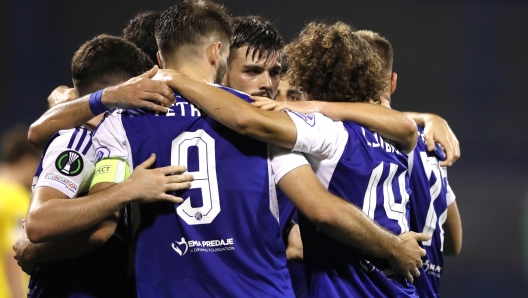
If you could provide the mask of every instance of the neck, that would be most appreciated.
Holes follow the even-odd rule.
[[[104,113],[101,114],[91,119],[87,122],[84,124],[92,130],[95,130],[96,128],[99,124],[104,116]]]
[[[207,63],[208,64],[202,63],[192,63],[194,64],[186,63],[165,63],[164,68],[171,69],[175,70],[195,80],[207,83],[214,83],[215,79],[211,72],[211,66]]]

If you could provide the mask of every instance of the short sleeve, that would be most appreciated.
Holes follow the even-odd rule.
[[[447,187],[446,200],[447,206],[448,206],[454,202],[456,198],[456,197],[449,183],[447,183]]]
[[[128,140],[121,121],[121,116],[120,109],[111,113],[107,113],[105,117],[96,130],[92,138],[95,150],[95,161],[96,163],[102,159],[109,158],[115,158],[125,160],[132,168]]]
[[[92,178],[94,169],[94,153],[91,140],[91,134],[86,128],[77,128],[66,131],[52,141],[45,153],[42,159],[42,169],[35,187],[46,186],[54,188],[60,191],[68,197],[72,198],[89,191],[89,184]]]
[[[302,153],[293,153],[287,150],[277,146],[273,145],[268,145],[269,147],[271,162],[272,172],[275,183],[276,184],[288,173],[296,168],[304,165],[308,165],[308,162]]]
[[[343,140],[348,138],[348,133],[341,122],[335,122],[329,118],[319,113],[316,113],[308,115],[296,112],[286,111],[295,124],[297,129],[297,139],[294,147],[292,151],[306,153],[311,155],[320,156],[325,159],[331,158],[335,153],[340,144]]]

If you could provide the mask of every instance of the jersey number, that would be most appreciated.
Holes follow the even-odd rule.
[[[188,167],[188,152],[190,147],[196,147],[198,152],[198,161],[199,167],[197,171],[187,173],[194,175],[194,181],[192,181],[190,189],[200,189],[202,197],[203,203],[202,207],[192,207],[190,197],[186,198],[182,204],[176,208],[178,214],[188,225],[210,224],[220,212],[220,206],[218,186],[216,171],[215,146],[215,140],[203,130],[198,130],[195,132],[184,132],[172,141],[171,154],[171,165],[182,165]]]
[[[398,168],[397,164],[390,163],[390,167],[388,175],[383,183],[383,204],[386,215],[390,219],[396,220],[401,229],[401,233],[408,232],[408,225],[406,217],[406,206],[409,199],[409,195],[406,190],[407,187],[405,177],[406,171],[400,174],[398,178],[399,190],[400,188],[401,203],[396,203],[392,183]],[[369,184],[365,194],[363,206],[363,212],[368,215],[371,219],[375,219],[374,215],[377,204],[377,188],[383,173],[384,164],[382,161],[372,172],[369,182]]]
[[[428,210],[426,219],[425,224],[423,228],[423,233],[432,235],[436,228],[437,218],[440,229],[441,251],[443,251],[444,234],[443,227],[447,217],[447,209],[438,218],[434,207],[434,203],[440,194],[442,189],[443,178],[436,158],[427,156],[426,152],[420,152],[420,156],[429,182],[431,178],[431,174],[434,174],[437,178],[435,182],[430,188],[430,193],[431,201]],[[422,241],[423,245],[430,246],[432,245],[432,239],[426,241]]]

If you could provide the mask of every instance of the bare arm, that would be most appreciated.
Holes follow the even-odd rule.
[[[448,206],[446,223],[444,225],[444,256],[456,256],[460,254],[462,246],[462,231],[460,215],[458,209],[457,205],[455,201]]]
[[[268,110],[282,111],[284,109],[308,114],[315,113],[321,113],[335,121],[351,121],[377,132],[382,136],[395,142],[398,148],[408,154],[415,148],[418,136],[416,125],[414,121],[404,114],[386,107],[380,105],[369,103],[353,103],[331,102],[314,101],[280,102],[274,101],[267,98],[251,97],[254,101],[254,105],[263,109]]]
[[[173,173],[183,173],[186,169],[181,166],[170,166],[152,170],[147,170],[155,162],[155,154],[137,167],[130,179],[96,193],[97,188],[93,188],[87,196],[69,200],[66,195],[52,187],[43,186],[35,188],[26,220],[26,230],[29,240],[33,242],[42,242],[54,240],[76,234],[96,224],[114,213],[132,201],[147,202],[158,200],[167,200],[179,203],[183,199],[166,194],[165,192],[178,190],[190,187],[191,175],[169,175]]]
[[[401,235],[407,235],[401,238],[382,228],[369,218],[357,207],[329,193],[319,181],[309,166],[305,165],[297,168],[289,172],[279,181],[278,185],[284,193],[300,211],[308,217],[317,227],[330,236],[350,246],[358,249],[376,257],[387,259],[396,271],[412,281],[412,275],[419,276],[417,268],[422,266],[420,257],[425,255],[425,251],[419,247],[416,241],[422,241],[431,238],[422,234],[406,233]]]
[[[403,112],[408,116],[415,121],[417,125],[424,128],[424,135],[427,145],[429,151],[433,151],[435,147],[435,142],[439,143],[444,149],[446,153],[446,160],[439,165],[444,166],[450,166],[460,158],[460,146],[457,138],[449,126],[446,120],[439,116],[434,114],[411,112]]]
[[[158,67],[154,67],[153,69],[140,76],[133,78],[122,84],[112,87],[105,88],[102,94],[102,103],[109,108],[125,108],[123,109],[144,108],[166,113],[168,107],[174,103],[174,96],[172,91],[164,84],[148,79],[155,75]],[[90,94],[78,99],[62,103],[54,106],[47,111],[36,121],[31,125],[28,134],[29,141],[37,148],[42,148],[46,141],[56,132],[63,129],[67,129],[79,126],[85,123],[95,116],[91,111],[89,107]]]
[[[167,69],[161,69],[153,79],[162,81],[186,98],[190,100],[204,110],[207,114],[236,132],[249,136],[258,140],[277,145],[284,148],[291,149],[294,147],[297,135],[296,126],[286,113],[261,110],[242,100],[238,97],[217,87],[194,80],[180,73]]]

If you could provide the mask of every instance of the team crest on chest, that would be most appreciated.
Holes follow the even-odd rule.
[[[82,173],[83,167],[83,161],[81,155],[75,151],[69,150],[61,153],[57,158],[55,164],[57,170],[61,173],[68,176],[75,176]]]

